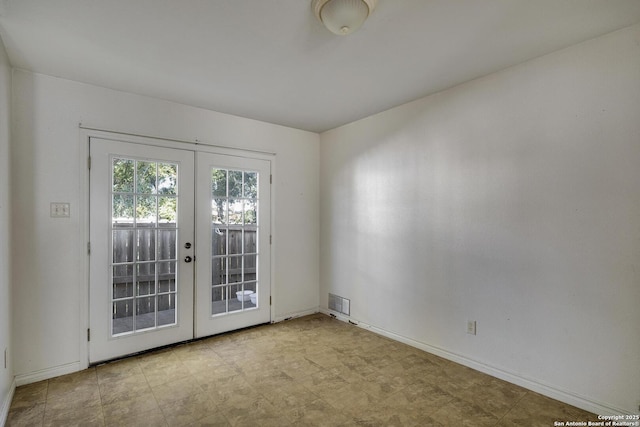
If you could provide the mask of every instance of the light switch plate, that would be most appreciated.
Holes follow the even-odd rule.
[[[64,202],[50,202],[50,216],[53,218],[66,218],[70,217],[70,203]]]
[[[467,321],[467,333],[472,335],[476,335],[476,321]]]

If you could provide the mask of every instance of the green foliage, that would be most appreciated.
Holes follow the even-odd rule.
[[[155,222],[157,213],[159,222],[172,222],[176,220],[177,196],[177,165],[169,163],[158,163],[116,158],[113,162],[112,176],[113,188],[113,218],[124,218],[133,220],[134,214],[138,221]]]
[[[153,222],[157,220],[161,222],[175,222],[177,210],[177,164],[143,161],[131,159],[115,158],[113,162],[112,176],[113,200],[113,218],[129,220],[133,223],[134,215],[137,222]],[[214,221],[220,223],[242,223],[242,210],[244,205],[244,224],[256,224],[257,218],[258,173],[254,172],[245,172],[237,170],[213,169],[211,175],[211,195],[216,207],[217,216]]]
[[[215,209],[213,221],[217,223],[223,223],[242,224],[242,206],[244,206],[244,224],[255,224],[257,221],[257,214],[256,210],[258,189],[258,174],[255,172],[245,172],[237,170],[212,169],[211,179],[212,199],[215,204]],[[252,205],[254,209],[249,209]]]

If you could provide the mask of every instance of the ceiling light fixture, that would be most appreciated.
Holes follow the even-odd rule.
[[[333,33],[339,35],[347,35],[352,33],[359,29],[374,9],[376,4],[376,0],[312,0],[312,9],[317,18]]]

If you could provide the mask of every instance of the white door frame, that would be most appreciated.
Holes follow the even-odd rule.
[[[81,264],[82,276],[84,280],[79,284],[79,328],[78,332],[79,342],[79,363],[76,365],[80,371],[89,367],[89,349],[88,332],[90,323],[89,316],[89,296],[90,260],[88,251],[90,234],[89,205],[90,200],[89,191],[90,162],[89,157],[89,144],[90,138],[95,138],[173,148],[179,148],[212,153],[267,160],[271,161],[271,172],[272,178],[275,183],[276,169],[276,153],[272,152],[218,145],[197,140],[182,140],[146,135],[118,132],[108,129],[84,125],[79,123],[79,140],[78,161],[81,166],[80,171],[79,184],[80,188],[78,214],[81,226],[78,242],[79,247],[83,249],[85,255]],[[276,243],[271,245],[270,273],[270,292],[273,302],[270,307],[270,315],[272,323],[275,318],[276,297],[275,286],[275,279]],[[270,188],[271,204],[270,208],[271,218],[270,225],[271,235],[275,236],[275,189],[272,184]],[[77,370],[70,366],[69,373]]]

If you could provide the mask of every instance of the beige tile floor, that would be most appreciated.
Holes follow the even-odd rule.
[[[94,367],[84,371],[20,387],[16,391],[7,421],[8,426],[350,426],[552,426],[555,421],[583,421],[596,419],[594,415],[511,384],[323,315],[319,314],[285,322],[243,330]]]

